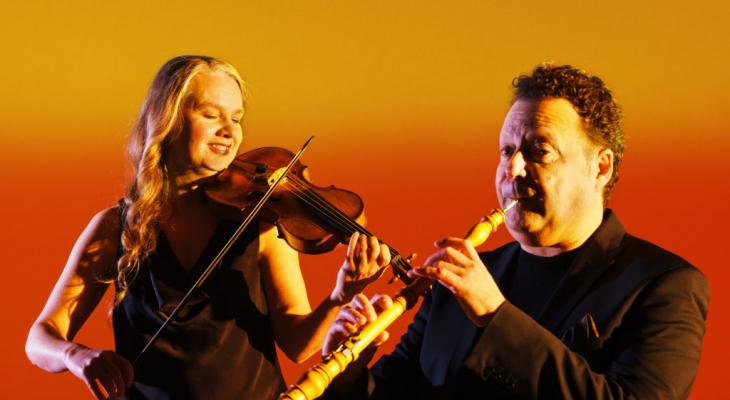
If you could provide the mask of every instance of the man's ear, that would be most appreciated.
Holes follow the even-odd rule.
[[[596,185],[596,189],[602,192],[603,189],[610,180],[613,174],[614,162],[614,152],[610,149],[604,148],[599,151],[596,157],[597,162]]]

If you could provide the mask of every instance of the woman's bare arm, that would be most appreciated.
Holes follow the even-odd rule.
[[[335,287],[330,295],[323,299],[316,308],[312,311],[308,298],[298,259],[298,254],[282,240],[278,238],[274,227],[262,227],[260,238],[261,259],[263,270],[264,284],[272,320],[273,332],[278,345],[290,359],[298,363],[319,352],[330,325],[337,316],[340,307],[348,302],[353,296],[379,277],[383,267],[389,263],[390,253],[386,246],[378,243],[376,238],[367,238],[363,236],[355,236],[348,248],[348,257],[338,272]]]
[[[33,364],[49,372],[60,372],[69,370],[84,381],[96,397],[101,397],[96,379],[100,380],[110,394],[121,390],[131,382],[131,366],[124,365],[126,361],[112,352],[90,349],[72,340],[98,304],[108,286],[102,279],[108,279],[116,261],[120,234],[120,222],[118,208],[114,207],[102,211],[95,215],[75,243],[67,262],[45,306],[31,328],[26,343],[26,354]],[[117,391],[112,389],[119,385]]]

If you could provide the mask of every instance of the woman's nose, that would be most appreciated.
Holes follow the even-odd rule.
[[[236,129],[236,123],[231,120],[226,120],[221,127],[217,132],[217,136],[222,136],[228,138],[232,137],[235,129]]]

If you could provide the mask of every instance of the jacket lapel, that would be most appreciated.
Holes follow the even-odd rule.
[[[603,222],[576,257],[568,271],[538,319],[539,323],[552,332],[557,334],[571,312],[592,289],[594,284],[613,264],[620,244],[625,234],[625,229],[611,210],[607,209],[604,214]]]

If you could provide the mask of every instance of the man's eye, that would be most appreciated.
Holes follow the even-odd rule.
[[[540,147],[535,147],[530,150],[531,157],[533,161],[540,162],[549,162],[553,160],[553,156],[554,154],[550,148]]]
[[[512,148],[509,147],[505,147],[500,150],[500,152],[502,157],[511,157],[514,151]]]

